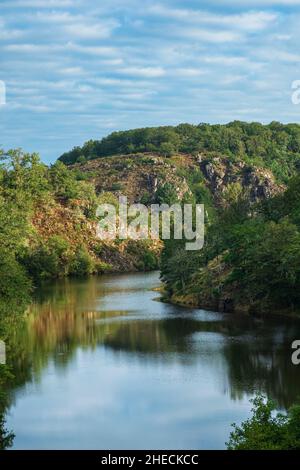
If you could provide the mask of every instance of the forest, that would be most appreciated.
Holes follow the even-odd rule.
[[[67,275],[81,275],[104,272],[111,267],[100,255],[102,246],[88,243],[88,229],[96,220],[96,209],[100,197],[89,173],[81,172],[82,158],[89,160],[110,155],[137,154],[137,159],[141,161],[150,153],[163,155],[166,174],[170,172],[168,164],[174,154],[198,155],[203,151],[211,158],[219,155],[231,162],[271,170],[280,189],[270,197],[253,201],[248,192],[239,182],[226,184],[222,191],[222,200],[216,203],[198,171],[193,168],[181,167],[176,170],[188,188],[180,202],[205,203],[207,217],[204,249],[191,255],[185,251],[178,240],[166,241],[161,258],[161,273],[166,286],[166,296],[170,299],[217,307],[223,302],[241,309],[268,311],[272,304],[283,310],[295,311],[299,308],[300,256],[300,215],[299,210],[300,126],[293,124],[284,125],[274,122],[268,125],[235,121],[226,125],[201,124],[197,126],[182,124],[176,127],[149,128],[114,133],[99,141],[89,141],[81,148],[76,148],[60,157],[58,161],[49,167],[42,163],[37,154],[26,154],[19,150],[1,151],[0,178],[0,285],[1,301],[14,300],[24,291],[24,297],[39,280]],[[32,223],[39,209],[47,205],[54,211],[56,202],[79,216],[70,228],[75,240],[64,236],[64,232],[55,229],[46,235]],[[157,187],[155,197],[158,202],[172,203],[178,200],[172,181]],[[157,268],[157,261],[144,243],[141,269]],[[121,157],[117,163],[124,162],[125,167],[132,168],[132,160]],[[114,183],[107,199],[118,193],[119,185]],[[66,165],[79,160],[75,169]],[[131,254],[136,251],[131,243]]]
[[[225,125],[196,125],[182,124],[176,127],[147,128],[113,133],[99,141],[91,141],[64,154],[52,166],[46,166],[37,154],[28,154],[20,150],[0,151],[0,337],[5,339],[13,321],[22,313],[40,282],[65,276],[83,276],[110,272],[113,267],[109,260],[122,256],[118,270],[150,270],[160,268],[164,285],[163,300],[183,305],[198,306],[212,310],[243,312],[266,315],[276,312],[297,316],[300,309],[300,174],[300,126],[295,124],[284,125],[276,122],[266,125],[236,121]],[[134,242],[122,247],[118,240],[114,247],[106,248],[92,237],[91,228],[97,222],[96,209],[100,201],[115,201],[122,187],[122,171],[134,172],[139,163],[163,169],[166,178],[155,190],[155,200],[159,203],[189,202],[194,205],[204,203],[206,212],[205,248],[194,253],[184,250],[185,240],[166,240],[161,254],[146,242]],[[274,177],[274,193],[254,200],[249,190],[238,181],[226,183],[217,199],[196,164],[204,158],[208,161],[229,162],[232,167],[247,170],[267,169]],[[87,163],[105,158],[109,173],[116,179],[108,192],[98,191],[93,172],[83,170]],[[9,447],[12,437],[6,430],[1,411],[7,407],[5,391],[0,393],[0,448]],[[10,371],[0,365],[0,384],[3,391],[10,379]],[[151,195],[145,192],[140,197],[140,202],[151,202]],[[180,198],[174,188],[182,183],[183,189]],[[169,172],[174,172],[174,180],[167,180]],[[239,439],[235,433],[229,446]],[[143,166],[140,173],[146,173]]]
[[[180,303],[195,305],[226,311],[234,310],[246,311],[250,313],[267,313],[276,311],[296,313],[300,307],[300,191],[300,175],[291,178],[285,191],[271,198],[252,205],[249,198],[239,185],[228,187],[224,207],[214,209],[206,226],[205,244],[202,250],[193,255],[185,251],[181,241],[174,240],[166,241],[162,255],[161,270],[163,279],[166,285],[166,296]]]
[[[267,125],[255,122],[249,123],[238,121],[223,125],[213,125],[202,123],[198,125],[182,124],[175,127],[170,126],[146,128],[115,132],[100,140],[89,140],[81,147],[75,147],[58,158],[66,164],[71,164],[101,157],[113,155],[122,155],[147,152],[157,152],[164,156],[169,157],[177,153],[188,153],[195,154],[205,151],[222,153],[231,159],[242,160],[263,167],[270,168],[279,180],[286,182],[296,169],[300,167],[300,126],[296,124],[282,124],[278,122],[273,122]]]

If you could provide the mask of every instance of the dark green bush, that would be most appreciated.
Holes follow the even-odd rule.
[[[91,274],[95,271],[95,264],[88,251],[85,247],[78,247],[71,261],[69,271],[70,274],[76,276],[83,276]]]
[[[240,426],[233,425],[234,430],[230,433],[230,441],[226,443],[229,450],[300,450],[300,405],[295,405],[289,409],[287,414],[275,413],[276,405],[272,400],[267,400],[264,396],[258,395],[251,401],[253,404],[252,413],[252,417],[243,422]]]
[[[55,278],[61,276],[65,276],[68,272],[68,265],[70,261],[70,247],[68,242],[63,238],[59,236],[53,236],[48,239],[48,241],[29,248],[25,250],[21,258],[22,262],[29,274],[34,280],[38,280],[50,278]]]
[[[31,283],[26,274],[25,270],[17,261],[14,256],[1,250],[0,253],[0,316],[8,304],[15,302],[20,302],[25,304],[29,300],[29,296],[31,288]]]

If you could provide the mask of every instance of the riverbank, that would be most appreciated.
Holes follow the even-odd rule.
[[[290,309],[276,309],[275,307],[271,307],[267,310],[266,308],[259,308],[258,306],[248,305],[236,304],[230,299],[224,299],[217,301],[201,301],[200,295],[192,294],[178,294],[168,295],[164,286],[160,286],[152,290],[161,294],[161,295],[157,300],[161,301],[161,302],[179,306],[180,307],[193,309],[197,308],[215,312],[252,316],[253,317],[278,317],[300,320],[300,310],[291,311]]]
[[[24,321],[7,339],[9,345],[7,361],[15,378],[8,388],[7,428],[15,434],[13,449],[68,449],[131,448],[133,444],[137,448],[212,449],[223,449],[228,438],[231,422],[240,422],[248,417],[250,412],[249,398],[259,391],[276,400],[282,410],[294,403],[299,392],[300,380],[290,359],[290,345],[299,333],[299,325],[276,318],[264,322],[245,315],[222,315],[211,311],[183,308],[167,303],[153,301],[159,284],[159,272],[93,276],[85,278],[67,278],[49,283],[41,288],[38,298],[31,305]]]
[[[268,309],[264,308],[259,308],[259,306],[236,304],[230,299],[225,299],[213,302],[201,301],[197,295],[193,294],[167,296],[165,292],[164,288],[159,289],[162,295],[160,299],[161,302],[168,303],[186,308],[197,308],[222,313],[226,313],[251,316],[256,317],[278,317],[300,320],[300,311],[296,310],[292,311],[288,309],[277,309],[273,306]]]

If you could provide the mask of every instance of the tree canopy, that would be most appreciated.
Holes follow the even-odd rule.
[[[205,151],[222,153],[233,159],[242,159],[253,164],[271,169],[280,181],[285,181],[294,174],[295,170],[300,167],[300,126],[296,124],[283,124],[275,122],[265,125],[256,122],[248,123],[240,121],[234,121],[224,125],[211,125],[203,123],[197,125],[183,124],[176,126],[169,126],[146,128],[114,132],[100,140],[89,140],[82,147],[78,146],[60,156],[59,160],[67,164],[71,164],[101,157],[146,152],[155,152],[167,157],[177,153],[190,153],[194,154]]]

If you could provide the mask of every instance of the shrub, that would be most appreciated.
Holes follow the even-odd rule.
[[[154,270],[158,268],[158,255],[150,249],[151,247],[148,241],[139,240],[137,241],[130,240],[127,245],[127,252],[133,255],[135,259],[135,266],[138,270],[143,271],[147,271]]]
[[[33,279],[37,280],[57,277],[66,275],[68,272],[68,266],[70,258],[70,251],[69,243],[62,237],[56,235],[49,238],[47,242],[28,249],[26,250],[21,259],[29,274]]]
[[[85,247],[78,247],[74,255],[70,265],[69,273],[72,275],[79,276],[83,276],[91,274],[95,271],[95,264],[88,251]]]
[[[156,193],[156,202],[160,204],[165,203],[171,205],[178,202],[178,196],[174,186],[170,183],[167,182],[165,183],[159,187]]]
[[[15,301],[25,303],[29,300],[29,295],[31,287],[31,283],[26,274],[25,270],[18,262],[13,255],[0,250],[0,315],[5,306],[10,303]]]
[[[116,182],[112,184],[111,187],[111,191],[117,191],[122,190],[122,186],[123,187],[121,183],[118,183]]]
[[[142,257],[142,260],[144,265],[144,269],[145,271],[149,271],[154,270],[158,268],[158,259],[156,255],[152,252],[147,250],[148,251],[145,251]]]
[[[287,414],[274,413],[276,406],[272,400],[268,400],[261,395],[257,395],[251,402],[253,403],[252,413],[252,417],[244,422],[239,426],[233,425],[234,430],[231,432],[229,442],[225,444],[229,450],[293,450],[300,449],[300,405],[295,405],[288,410]]]
[[[102,274],[108,273],[112,272],[112,268],[113,269],[111,264],[101,261],[97,262],[96,261],[95,269],[97,273]]]
[[[147,191],[146,191],[142,194],[140,202],[145,205],[150,204],[151,202],[152,197],[150,193]]]

